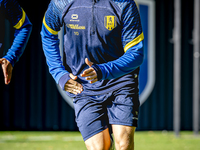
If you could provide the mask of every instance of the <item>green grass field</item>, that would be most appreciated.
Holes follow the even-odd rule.
[[[86,150],[83,140],[79,132],[32,132],[12,131],[0,131],[0,150],[65,150]],[[181,132],[179,138],[175,137],[173,132],[168,132],[150,131],[144,132],[136,131],[135,138],[135,150],[200,150],[200,136],[194,136],[192,132]]]

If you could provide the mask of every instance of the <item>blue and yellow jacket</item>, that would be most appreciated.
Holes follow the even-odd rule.
[[[23,9],[20,6],[16,0],[0,0],[0,15],[4,15],[6,19],[8,19],[11,24],[15,29],[14,38],[14,40],[11,47],[8,51],[6,55],[3,57],[6,58],[14,67],[14,65],[18,60],[23,53],[26,45],[28,41],[32,29],[32,25]],[[0,22],[2,23],[3,21],[1,20]],[[1,42],[2,45],[3,41],[0,41]]]
[[[144,38],[141,25],[139,13],[136,5],[133,0],[51,0],[43,20],[41,35],[42,39],[44,53],[46,57],[47,63],[51,74],[55,80],[61,87],[63,90],[65,83],[70,79],[69,74],[70,73],[78,76],[78,81],[83,85],[84,91],[80,94],[92,95],[103,94],[123,87],[124,86],[134,84],[137,80],[140,66],[143,60],[143,44],[142,42]],[[98,81],[92,84],[91,84],[79,75],[88,67],[85,63],[85,58],[88,58],[91,62],[95,63],[94,68],[98,75]],[[66,58],[67,70],[63,65],[59,50],[59,44],[58,33],[63,25],[65,30],[64,39],[64,47]],[[72,97],[75,95],[67,93]]]

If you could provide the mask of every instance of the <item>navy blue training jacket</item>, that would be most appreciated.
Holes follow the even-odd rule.
[[[143,59],[143,44],[142,42],[144,38],[139,14],[136,3],[132,0],[51,0],[43,20],[41,35],[42,39],[43,48],[47,63],[51,74],[55,80],[61,87],[64,91],[64,85],[70,78],[68,73],[71,73],[78,76],[78,81],[83,85],[84,91],[80,94],[92,95],[103,94],[123,87],[135,83],[138,77],[139,67],[142,63]],[[85,63],[85,58],[87,58],[95,64],[94,67],[98,75],[98,81],[92,84],[79,75],[88,67]],[[63,25],[65,30],[64,39],[64,48],[66,56],[66,64],[68,65],[67,70],[63,65],[60,55],[58,33]],[[72,97],[75,95],[67,93]]]

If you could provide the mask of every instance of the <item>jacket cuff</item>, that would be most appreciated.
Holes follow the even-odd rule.
[[[64,87],[68,80],[71,79],[69,75],[69,73],[67,73],[63,75],[59,80],[59,86],[60,86],[63,91],[64,89]]]
[[[100,68],[97,64],[93,64],[91,67],[96,71],[98,80],[99,82],[102,78],[102,72]]]

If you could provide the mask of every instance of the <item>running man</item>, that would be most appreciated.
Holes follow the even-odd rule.
[[[43,49],[49,69],[50,73],[63,90],[71,97],[73,97],[77,125],[82,135],[88,150],[108,150],[111,146],[110,134],[112,131],[115,139],[115,146],[117,150],[125,149],[130,150],[134,149],[134,134],[138,119],[139,107],[139,95],[138,82],[139,68],[143,61],[143,35],[139,13],[136,5],[133,0],[51,0],[43,20],[41,35],[43,45]],[[65,68],[61,59],[59,48],[58,32],[63,25],[65,31],[64,38],[64,48],[66,56],[66,61],[67,67]]]

